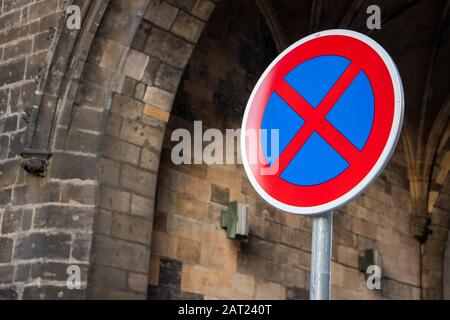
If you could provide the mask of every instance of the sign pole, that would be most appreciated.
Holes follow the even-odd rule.
[[[311,258],[310,289],[310,300],[329,300],[330,298],[331,259],[332,247],[332,235],[333,213],[334,212],[330,211],[313,217],[312,243]]]

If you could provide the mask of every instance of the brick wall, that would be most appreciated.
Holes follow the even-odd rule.
[[[192,131],[193,120],[202,120],[205,128],[239,128],[247,99],[258,77],[276,55],[275,46],[262,16],[248,2],[229,1],[219,3],[192,55],[176,97],[165,140],[158,183],[149,279],[149,299],[172,298],[303,299],[308,298],[311,234],[311,219],[283,213],[267,204],[255,194],[240,165],[172,165],[170,158],[171,146],[170,135],[173,130],[181,127]],[[419,283],[419,243],[409,234],[409,218],[411,206],[404,154],[400,144],[389,166],[373,186],[362,196],[335,214],[332,273],[332,294],[334,299],[370,298],[420,299]],[[233,199],[250,204],[250,236],[247,243],[228,240],[219,223],[220,213]],[[363,273],[358,271],[359,251],[373,247],[382,253],[384,261],[384,275],[382,291],[367,290]]]

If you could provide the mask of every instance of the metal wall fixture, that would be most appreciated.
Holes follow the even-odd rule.
[[[367,279],[369,275],[367,271],[370,266],[378,266],[382,271],[382,256],[380,252],[374,249],[368,249],[361,251],[359,255],[359,267],[360,271],[364,273],[366,278]]]
[[[247,239],[249,232],[248,211],[249,205],[240,203],[235,201],[230,203],[227,210],[222,210],[221,219],[221,228],[225,229],[227,233],[227,237],[230,239],[242,241]]]

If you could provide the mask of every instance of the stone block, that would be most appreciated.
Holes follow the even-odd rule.
[[[143,53],[142,53],[133,49],[129,51],[126,61],[124,69],[124,74],[129,77],[136,80],[141,80],[144,76],[147,65],[149,61],[149,57]]]
[[[200,253],[201,243],[198,241],[193,240],[185,238],[179,238],[178,241],[177,251],[176,256],[178,260],[194,263],[199,262],[200,258]]]
[[[132,191],[144,196],[154,196],[156,188],[156,174],[148,172],[128,165],[124,165],[121,171],[121,182],[122,186]]]
[[[132,195],[131,208],[131,212],[129,212],[133,215],[136,215],[144,218],[150,221],[154,220],[153,219],[152,213],[154,212],[154,200],[139,196],[135,194]]]
[[[139,163],[140,148],[139,147],[118,139],[106,136],[103,138],[101,150],[102,155],[114,160],[121,161],[136,165]]]
[[[141,153],[140,166],[140,167],[153,172],[157,172],[159,168],[160,158],[159,160],[159,155],[155,151],[144,148],[143,148]]]
[[[179,69],[183,69],[187,63],[193,49],[193,45],[188,42],[177,37],[163,30],[156,28],[152,28],[151,32],[147,41],[145,49],[145,53],[157,58]]]
[[[106,286],[111,288],[126,289],[127,276],[125,271],[116,269],[109,267],[104,266],[94,265],[91,272],[90,279],[92,285],[97,286]]]
[[[159,27],[164,29],[169,30],[173,23],[178,13],[179,9],[171,5],[165,1],[153,1],[150,5],[143,19],[145,19]]]
[[[129,212],[131,195],[129,193],[125,192],[105,186],[106,185],[101,185],[99,194],[100,200],[100,206],[105,209],[112,210],[120,212],[125,212],[123,213]]]
[[[158,150],[161,148],[163,137],[163,133],[162,129],[148,125],[144,124],[140,122],[129,120],[125,120],[122,125],[120,136],[122,139],[133,144],[140,146],[146,145],[148,147],[152,147]]]
[[[268,282],[264,282],[266,283],[258,283],[256,284],[254,300],[282,300],[286,299],[286,288],[276,283]]]
[[[148,245],[150,243],[151,231],[151,225],[149,221],[135,216],[120,214],[114,214],[112,224],[112,232],[113,236],[127,240],[137,242]]]
[[[4,237],[0,237],[0,263],[7,263],[11,261],[12,257],[13,246],[14,244],[13,239]]]
[[[120,95],[115,95],[112,102],[111,109],[112,112],[117,114],[124,118],[136,119],[141,117],[144,105],[139,101],[131,97]],[[133,95],[134,93],[134,87],[133,89]]]
[[[144,98],[144,102],[153,106],[159,108],[164,111],[169,112],[171,111],[172,106],[174,98],[174,94],[161,89],[156,87],[147,87],[147,89]]]
[[[4,86],[5,85],[14,83],[24,79],[25,73],[24,75],[25,69],[25,59],[18,59],[20,60],[15,60],[9,63],[1,65],[0,68],[0,87]]]
[[[28,235],[21,237],[16,244],[14,254],[15,259],[25,260],[42,258],[55,259],[68,259],[70,255],[71,236],[67,234],[61,234],[63,233],[55,234],[33,233]]]
[[[210,201],[218,203],[228,207],[230,200],[230,190],[227,188],[222,187],[214,184],[212,184],[211,187],[211,197]]]
[[[193,8],[191,13],[195,16],[204,21],[207,21],[211,15],[214,10],[215,6],[215,5],[212,1],[206,0],[197,0]]]
[[[93,223],[94,210],[91,208],[78,207],[58,206],[45,206],[36,210],[34,217],[34,229],[51,229],[56,228],[74,230],[87,230]]]
[[[117,239],[115,239],[102,235],[98,235],[95,240],[96,261],[99,265],[139,272],[147,272],[150,257],[149,254],[149,250],[146,246]]]
[[[202,221],[205,216],[206,210],[206,206],[204,202],[199,201],[194,198],[185,196],[186,195],[180,195],[177,199],[176,213],[180,215]]]
[[[143,274],[133,273],[129,273],[128,276],[128,281],[127,279],[129,289],[135,292],[146,293],[147,291],[148,282],[147,275]]]
[[[195,43],[197,42],[202,32],[205,23],[193,16],[181,11],[178,15],[173,25],[171,30],[173,33],[190,42]]]

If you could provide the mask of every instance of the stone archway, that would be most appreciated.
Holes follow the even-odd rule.
[[[9,285],[1,291],[12,298],[34,299],[81,298],[145,298],[149,258],[154,197],[158,160],[163,134],[179,79],[195,44],[215,5],[210,0],[158,1],[142,0],[130,2],[125,0],[75,1],[65,3],[80,5],[83,25],[81,30],[68,31],[65,27],[64,8],[59,13],[57,26],[48,40],[53,40],[46,59],[38,66],[42,73],[35,97],[35,107],[28,110],[29,125],[25,136],[24,165],[31,173],[37,174],[36,164],[40,165],[49,158],[44,177],[27,174],[19,169],[19,159],[10,162],[14,169],[5,182],[15,185],[9,193],[10,199],[5,216],[13,222],[25,215],[31,219],[31,226],[11,225],[11,230],[3,228],[10,237],[2,246],[15,247],[14,256],[6,256],[11,261]],[[81,290],[68,290],[66,286],[66,271],[69,264],[81,267]]]
[[[141,20],[135,20],[135,31],[127,29],[128,22],[136,18],[124,16],[130,9],[123,0],[123,6],[114,2],[107,10],[92,46],[80,83],[79,100],[76,100],[74,118],[84,119],[81,130],[96,130],[103,132],[97,160],[99,167],[97,209],[94,226],[93,258],[88,286],[87,298],[142,298],[146,296],[146,290],[157,171],[163,135],[180,77],[205,23],[215,6],[211,1],[181,1],[173,5],[165,1],[143,1],[140,7],[134,9],[143,14]],[[87,122],[94,127],[86,127]],[[79,127],[71,129],[76,132]]]

